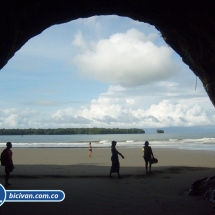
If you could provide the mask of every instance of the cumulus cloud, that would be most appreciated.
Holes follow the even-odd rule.
[[[3,114],[4,111],[1,110],[0,125],[1,128],[45,128],[68,127],[127,127],[150,128],[164,127],[197,126],[205,126],[214,125],[215,121],[215,115],[205,110],[197,104],[190,105],[178,103],[173,104],[170,100],[164,100],[156,104],[151,105],[148,109],[145,110],[140,108],[134,110],[124,99],[124,103],[122,103],[123,98],[119,103],[110,99],[103,105],[103,98],[99,98],[98,100],[93,101],[89,107],[86,107],[79,110],[73,110],[69,108],[56,111],[55,113],[45,114],[41,112],[35,112],[30,114],[26,112],[22,112],[18,109],[10,112],[7,110],[8,114]]]
[[[169,100],[163,100],[157,104],[153,104],[149,109],[144,111],[144,110],[139,109],[134,115],[139,118],[144,120],[140,120],[142,121],[146,120],[144,121],[153,127],[157,124],[159,126],[169,127],[174,126],[194,126],[211,125],[213,124],[215,115],[211,115],[209,116],[206,110],[205,110],[196,103],[189,104],[179,103],[179,102],[174,104]],[[150,121],[151,117],[149,116],[153,116],[154,121]]]
[[[65,108],[67,109],[59,110],[50,116],[50,119],[52,123],[59,124],[73,124],[71,125],[80,124],[90,124],[91,121],[89,119],[85,118],[82,116],[77,115],[75,111],[74,112],[72,108]]]
[[[83,108],[79,111],[75,111],[70,109],[64,110],[58,110],[57,112],[58,118],[55,113],[51,118],[60,119],[59,123],[65,123],[72,124],[76,123],[88,127],[138,127],[142,128],[159,127],[198,126],[202,126],[213,125],[215,121],[215,115],[206,111],[196,103],[191,104],[177,103],[173,103],[169,100],[164,100],[156,104],[151,105],[148,109],[145,110],[140,108],[136,109],[131,106],[126,100],[126,98],[104,98],[104,96],[100,96],[97,100],[93,100],[90,106]]]
[[[82,34],[78,32],[72,44],[79,47],[82,49],[82,54],[77,55],[73,60],[73,62],[79,69],[80,74],[101,81],[123,86],[129,87],[145,85],[172,77],[177,72],[178,68],[176,64],[171,57],[172,51],[169,47],[163,46],[156,46],[153,42],[156,36],[155,34],[150,34],[147,36],[143,33],[135,29],[131,29],[124,33],[118,33],[111,36],[107,39],[100,40],[96,43],[91,43],[87,46],[83,38]]]
[[[89,105],[76,109],[69,107],[60,109],[50,112],[32,111],[34,110],[25,109],[21,110],[16,108],[6,109],[0,109],[0,128],[48,128],[71,127],[119,127],[126,128],[130,127],[145,128],[173,127],[204,126],[213,126],[215,123],[215,116],[214,111],[212,111],[199,104],[199,100],[187,98],[176,100],[165,99],[161,98],[159,102],[149,105],[147,108],[141,107],[140,102],[146,100],[144,95],[138,94],[134,96],[133,91],[137,92],[129,88],[124,88],[120,86],[111,86],[106,93],[100,94],[98,98],[91,101]],[[168,88],[171,84],[167,86]]]
[[[29,128],[34,127],[39,125],[37,122],[41,120],[41,114],[45,114],[43,113],[39,113],[33,110],[25,109],[9,108],[11,109],[0,109],[0,128]],[[41,123],[42,125],[42,122]]]

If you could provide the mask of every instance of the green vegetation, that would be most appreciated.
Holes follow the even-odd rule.
[[[134,128],[129,129],[109,128],[67,128],[47,129],[34,129],[31,128],[27,129],[0,129],[0,135],[66,135],[85,134],[133,134],[144,133],[146,132],[142,129],[138,129]]]
[[[158,129],[157,132],[158,133],[164,133],[164,130],[162,130]]]

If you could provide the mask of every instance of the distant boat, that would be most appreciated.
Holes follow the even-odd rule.
[[[157,132],[158,133],[164,133],[164,130],[162,130],[158,129]]]

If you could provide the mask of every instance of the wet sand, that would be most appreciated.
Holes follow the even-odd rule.
[[[57,148],[12,148],[15,167],[14,171],[11,175],[10,183],[13,185],[6,189],[15,190],[63,190],[65,193],[65,200],[58,203],[27,203],[23,202],[17,203],[5,202],[1,207],[2,214],[90,214],[155,214],[196,215],[215,214],[215,210],[211,206],[211,202],[205,201],[202,196],[192,197],[188,196],[187,192],[193,182],[199,179],[214,175],[215,171],[215,152],[205,151],[191,151],[175,149],[153,149],[154,155],[160,161],[152,167],[153,175],[145,175],[144,163],[141,149],[133,149],[117,148],[125,156],[125,160],[120,158],[120,171],[122,178],[118,179],[113,173],[113,178],[108,178],[111,163],[110,158],[111,154],[109,149],[99,149],[93,148],[92,158],[88,158],[88,149]],[[4,169],[2,166],[1,171],[1,183],[4,184]]]

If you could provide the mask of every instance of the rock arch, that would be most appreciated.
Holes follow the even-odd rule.
[[[90,0],[59,0],[46,1],[42,0],[8,0],[1,2],[0,10],[0,69],[4,67],[10,58],[31,38],[39,34],[47,28],[53,25],[63,23],[80,18],[84,18],[96,15],[108,15],[115,14],[121,16],[125,16],[141,22],[146,22],[154,26],[160,31],[163,38],[182,58],[182,59],[201,80],[214,106],[215,104],[215,24],[215,2],[211,1],[191,0],[183,1],[161,0],[163,1],[151,0]]]

